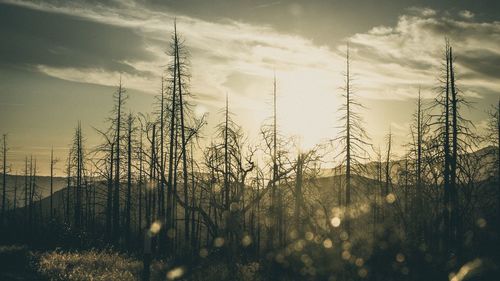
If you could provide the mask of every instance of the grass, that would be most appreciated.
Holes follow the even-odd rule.
[[[129,256],[108,250],[91,250],[87,251],[71,252],[57,250],[43,253],[38,255],[38,261],[35,266],[38,274],[43,278],[49,281],[85,281],[89,280],[96,281],[124,281],[141,280],[142,262]],[[225,263],[212,260],[206,264],[190,269],[182,267],[174,267],[167,269],[167,265],[163,262],[153,262],[151,269],[151,281],[167,280],[214,281],[227,280],[256,281],[261,280],[258,275],[259,267],[258,263],[252,263],[244,265],[237,264],[235,268],[235,273],[236,277],[230,277],[230,271],[228,267]]]
[[[57,251],[47,252],[40,255],[37,268],[39,274],[51,281],[81,281],[85,280],[104,281],[127,281],[140,280],[140,276],[142,269],[142,263],[139,261],[125,255],[109,251],[92,250],[80,252],[65,252]]]

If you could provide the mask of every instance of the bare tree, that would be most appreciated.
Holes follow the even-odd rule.
[[[434,121],[432,124],[436,127],[435,131],[439,146],[437,152],[443,157],[442,168],[442,178],[444,193],[443,200],[444,204],[443,213],[443,234],[442,239],[444,246],[444,250],[449,253],[460,250],[463,241],[461,228],[459,191],[458,184],[458,175],[461,168],[460,163],[460,155],[471,151],[469,149],[477,144],[476,138],[470,128],[474,125],[468,120],[462,117],[460,113],[460,107],[467,104],[457,87],[456,82],[453,51],[448,40],[446,40],[444,56],[440,79],[439,95],[436,99],[434,106],[440,108],[440,113],[434,116]]]
[[[74,225],[77,230],[82,230],[82,216],[83,218],[82,209],[82,192],[84,181],[84,158],[83,139],[81,126],[81,122],[78,123],[73,140],[72,153],[71,166],[76,169],[75,174],[75,191],[74,220]]]
[[[54,194],[53,187],[54,171],[54,167],[57,162],[57,159],[54,159],[53,151],[53,147],[51,148],[50,165],[50,218],[53,219],[54,215],[54,211],[53,198]]]
[[[500,98],[497,104],[489,113],[488,128],[488,132],[486,137],[488,142],[496,146],[495,153],[495,161],[494,170],[497,174],[492,177],[496,177],[496,183],[498,187],[497,194],[497,218],[498,216],[497,228],[500,233],[500,171]]]
[[[362,104],[357,101],[355,97],[352,85],[352,79],[350,71],[350,64],[349,45],[347,45],[346,58],[345,87],[343,88],[344,92],[342,96],[345,100],[339,110],[342,114],[339,121],[343,123],[341,127],[340,134],[335,140],[341,141],[341,152],[345,166],[345,206],[346,210],[345,225],[347,231],[350,231],[350,211],[352,183],[352,175],[362,172],[358,170],[363,168],[362,162],[366,159],[366,146],[370,144],[366,141],[368,137],[362,125],[362,120],[361,115],[356,111],[360,108],[363,108]]]
[[[115,160],[114,170],[115,174],[114,183],[113,206],[112,218],[112,236],[116,243],[119,238],[121,230],[120,225],[120,191],[121,171],[120,167],[121,159],[120,152],[121,154],[121,147],[122,133],[121,135],[122,122],[123,112],[122,114],[123,107],[127,98],[125,91],[122,85],[121,76],[117,90],[114,95],[115,104],[114,111],[116,115],[114,120],[112,120],[114,124],[114,132],[115,136],[114,145],[115,150],[114,154]]]
[[[7,149],[6,134],[3,134],[3,170],[2,181],[3,179],[2,186],[2,201],[1,220],[1,224],[5,226],[6,214],[6,186],[7,180],[6,182],[7,168],[6,162],[7,156]]]
[[[129,248],[131,245],[131,215],[132,193],[132,145],[133,135],[134,117],[130,112],[127,119],[127,183],[125,217],[125,233],[126,243]]]

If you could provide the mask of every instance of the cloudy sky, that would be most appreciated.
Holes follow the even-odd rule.
[[[212,127],[222,119],[219,113],[228,92],[232,112],[252,140],[257,138],[259,127],[271,114],[272,79],[275,71],[278,82],[278,120],[280,129],[285,136],[295,136],[303,149],[335,137],[338,131],[337,112],[341,99],[346,41],[350,42],[354,83],[357,95],[366,107],[362,112],[367,130],[375,147],[380,146],[390,127],[394,134],[398,152],[403,152],[402,144],[408,139],[408,129],[419,85],[427,101],[434,99],[445,36],[449,38],[454,49],[460,88],[463,94],[473,105],[473,109],[464,109],[464,115],[473,120],[478,128],[483,127],[489,106],[498,100],[500,92],[500,4],[497,0],[470,1],[400,0],[396,1],[340,0],[284,1],[244,0],[117,0],[113,1],[39,0],[0,0],[0,133],[8,133],[12,171],[20,171],[25,154],[32,154],[38,158],[41,173],[45,173],[50,147],[54,147],[56,157],[64,159],[76,122],[81,119],[89,149],[100,141],[92,127],[102,128],[112,106],[112,95],[121,74],[130,98],[126,109],[132,112],[151,112],[154,96],[159,93],[161,75],[168,60],[166,53],[175,17],[191,57],[191,91],[194,95],[195,113],[209,112],[206,139],[210,139]]]

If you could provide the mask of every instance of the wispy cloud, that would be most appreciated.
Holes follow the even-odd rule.
[[[459,16],[460,16],[465,19],[472,19],[474,17],[474,13],[470,12],[472,11],[467,10],[463,10],[459,12]]]
[[[310,40],[296,35],[283,33],[264,25],[254,25],[231,20],[212,22],[184,15],[176,15],[170,11],[152,10],[134,1],[122,1],[109,4],[92,5],[71,1],[56,5],[49,2],[8,0],[9,3],[41,11],[76,17],[84,20],[129,29],[144,42],[138,46],[149,56],[117,57],[120,67],[50,65],[49,63],[35,65],[40,72],[61,79],[110,86],[115,85],[119,75],[123,75],[127,87],[154,94],[158,92],[160,77],[169,59],[165,53],[169,43],[173,19],[177,18],[178,28],[191,52],[192,72],[191,89],[204,109],[211,110],[222,106],[225,93],[230,92],[233,111],[237,112],[242,122],[251,131],[255,131],[270,112],[269,105],[273,72],[277,72],[281,124],[285,133],[304,135],[303,142],[310,144],[334,134],[335,111],[338,106],[343,77],[345,46],[317,46]],[[358,93],[362,98],[390,100],[406,100],[415,98],[419,85],[426,97],[432,97],[441,61],[444,38],[448,36],[456,51],[458,71],[463,94],[476,99],[487,93],[498,92],[499,76],[490,74],[500,72],[496,63],[500,58],[500,33],[500,22],[474,22],[474,14],[463,11],[455,19],[431,9],[414,7],[408,9],[405,15],[401,15],[394,26],[378,26],[345,39],[351,41],[352,55],[352,68],[355,75],[354,83]],[[118,42],[126,47],[129,42]]]
[[[407,11],[411,14],[418,15],[416,16],[428,17],[435,16],[437,15],[437,11],[433,9],[426,7],[418,7],[415,6],[407,8]]]
[[[254,7],[254,9],[258,9],[267,8],[273,6],[275,6],[281,4],[281,1],[276,1],[272,2],[267,2],[260,4],[259,4]]]
[[[418,15],[406,15],[400,16],[397,24],[392,27],[383,26],[374,28],[367,32],[354,35],[350,40],[360,60],[360,70],[362,77],[363,88],[381,98],[402,98],[414,96],[418,85],[424,86],[428,97],[430,91],[436,84],[436,77],[440,66],[445,38],[449,39],[454,47],[459,78],[465,94],[471,97],[478,97],[486,92],[491,93],[498,92],[499,76],[492,77],[489,73],[498,73],[500,69],[496,63],[500,58],[500,37],[491,35],[500,33],[500,22],[487,23],[463,21],[446,17],[434,16],[430,17],[421,15],[438,14],[425,11]]]

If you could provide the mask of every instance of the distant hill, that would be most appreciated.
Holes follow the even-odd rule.
[[[465,157],[472,160],[473,159],[479,162],[478,167],[480,168],[479,177],[480,180],[484,180],[489,177],[496,158],[496,152],[498,148],[494,146],[487,146],[471,153],[466,154]],[[370,161],[369,163],[363,164],[360,170],[365,172],[360,175],[367,178],[376,179],[377,171],[379,163],[374,161]],[[391,162],[391,177],[395,182],[398,178],[400,168],[404,168],[405,164],[405,160],[395,160]],[[320,173],[320,177],[331,177],[335,175],[340,175],[340,171],[346,170],[344,169],[339,169],[339,166],[332,168],[322,169]],[[382,161],[382,168],[383,174],[386,165],[386,161]]]
[[[6,174],[7,188],[7,203],[10,209],[15,204],[13,204],[16,186],[17,184],[17,206],[23,206],[24,202],[25,179],[25,175],[12,175]],[[50,196],[50,176],[36,176],[35,180],[37,193],[43,198]],[[53,177],[53,188],[54,192],[62,189],[66,187],[67,183],[66,178],[62,177]],[[0,174],[0,182],[3,175],[4,174]]]

